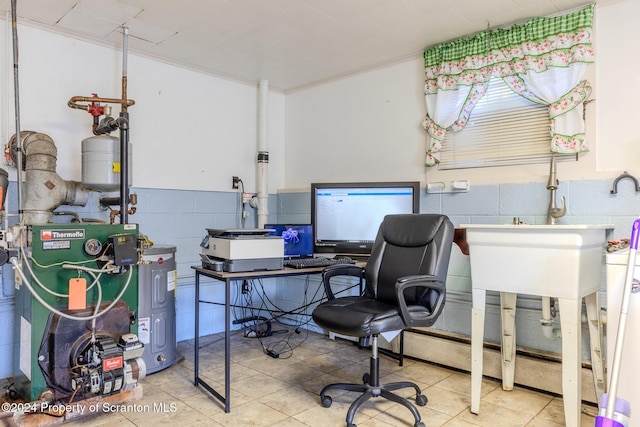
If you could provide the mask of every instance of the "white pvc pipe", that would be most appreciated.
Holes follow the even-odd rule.
[[[561,337],[561,329],[553,327],[553,316],[551,312],[551,298],[549,297],[543,296],[541,300],[542,310],[542,317],[540,321],[543,333],[544,336],[548,339],[554,340]]]
[[[268,143],[267,139],[268,123],[268,80],[259,80],[258,111],[258,142],[257,165],[257,185],[258,203],[257,207],[258,211],[258,228],[263,228],[268,221]]]

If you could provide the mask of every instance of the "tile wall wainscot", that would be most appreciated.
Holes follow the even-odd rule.
[[[178,275],[176,303],[177,341],[194,338],[194,276],[191,266],[199,264],[200,243],[208,228],[237,228],[239,223],[238,193],[138,188],[132,187],[130,191],[138,196],[137,213],[129,217],[130,222],[139,224],[141,232],[158,244],[175,246]],[[423,189],[421,197],[421,213],[446,213],[456,225],[467,223],[510,223],[515,216],[528,223],[541,224],[545,222],[548,203],[548,192],[544,183],[472,186],[470,192],[457,194],[426,194]],[[632,222],[639,216],[640,197],[630,183],[621,182],[617,194],[610,194],[611,180],[590,180],[586,181],[563,181],[558,190],[558,196],[567,196],[567,214],[558,223],[606,223],[615,225],[613,239],[629,237]],[[471,281],[468,257],[454,247],[449,271],[447,308],[432,330],[463,337],[470,337],[471,313]],[[561,343],[544,338],[540,326],[540,300],[533,297],[518,297],[517,324],[517,345],[557,356]],[[269,197],[269,222],[310,223],[310,193],[281,191]],[[294,278],[296,287],[276,278],[262,285],[281,309],[295,308],[305,297],[310,303],[320,285],[319,277]],[[2,269],[2,293],[0,297],[0,319],[13,331],[13,270],[5,265]],[[486,317],[485,340],[499,343],[499,309],[498,296],[489,294]],[[108,220],[108,213],[98,207],[99,193],[92,193],[86,207],[62,207],[57,210],[76,213],[81,217]],[[224,323],[222,308],[217,306],[202,306],[202,313],[208,320],[203,323],[202,334],[222,332]],[[223,288],[203,277],[203,298],[222,300]],[[16,337],[4,333],[0,338],[0,354],[11,354],[18,344]],[[7,200],[9,212],[16,212],[16,184],[11,181]],[[12,375],[11,358],[0,358],[0,379]],[[257,223],[255,210],[249,209],[246,227],[255,227]],[[69,222],[70,216],[55,216],[55,222]],[[589,359],[588,343],[583,342],[583,357]],[[411,340],[406,340],[407,352],[413,351]],[[602,292],[601,306],[606,306],[606,295]],[[602,290],[605,285],[603,268]],[[318,330],[311,322],[310,328]],[[588,336],[585,328],[583,338]]]

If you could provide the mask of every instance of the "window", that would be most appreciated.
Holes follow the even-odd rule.
[[[530,151],[541,134],[550,142],[544,156],[550,153],[566,155],[588,151],[583,113],[583,107],[592,90],[588,82],[582,78],[588,65],[594,62],[595,52],[591,43],[594,4],[576,12],[548,18],[533,18],[524,24],[505,29],[489,29],[472,37],[467,37],[437,45],[424,51],[425,78],[424,89],[427,114],[421,123],[427,133],[426,167],[441,164],[442,150],[449,149],[449,161],[442,168],[482,167],[504,164],[520,164],[540,161],[540,154]],[[538,127],[534,110],[542,112],[543,107],[524,103],[504,88],[503,96],[499,96],[501,81],[495,80],[490,96],[481,103],[486,104],[484,110],[493,112],[488,120],[485,113],[473,112],[490,85],[492,78],[500,78],[519,96],[547,108],[548,118],[538,134]],[[490,155],[468,151],[469,141],[489,150]],[[476,122],[475,131],[467,130],[458,135],[449,135],[453,130],[462,131],[471,119]],[[522,153],[514,158],[508,149],[516,148]],[[454,148],[446,147],[447,143],[455,140]],[[508,94],[516,104],[504,99]]]
[[[548,106],[534,103],[515,93],[500,78],[492,78],[486,93],[478,102],[472,112],[465,128],[458,133],[448,129],[443,143],[440,162],[438,168],[442,170],[549,162],[549,147],[551,139]]]

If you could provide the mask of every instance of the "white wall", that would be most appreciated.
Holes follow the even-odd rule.
[[[418,57],[286,95],[271,91],[269,103],[269,193],[280,189],[308,189],[309,182],[334,180],[413,180],[428,181],[470,179],[472,185],[512,182],[543,182],[547,178],[548,166],[543,164],[530,166],[439,172],[436,168],[424,169],[425,134],[420,124],[425,112],[422,90],[422,58]],[[151,60],[129,52],[128,97],[137,103],[130,108],[133,151],[133,185],[138,187],[230,191],[230,176],[240,176],[248,191],[255,191],[257,102],[257,86],[245,85]],[[59,149],[58,172],[64,179],[80,180],[80,141],[90,135],[91,117],[87,112],[67,108],[66,104],[71,95],[88,96],[95,92],[104,97],[120,98],[121,50],[81,41],[20,23],[18,27],[20,47],[21,128],[41,131],[53,137]],[[596,63],[588,72],[596,101],[587,107],[587,125],[591,151],[580,156],[580,162],[560,163],[558,173],[560,180],[613,179],[624,170],[640,173],[635,161],[640,158],[640,145],[632,124],[640,109],[629,97],[638,95],[640,77],[631,74],[622,79],[617,64],[622,60],[634,70],[640,61],[629,54],[636,50],[632,39],[622,37],[629,17],[638,15],[640,6],[632,0],[621,0],[596,8]],[[7,30],[0,33],[2,60],[3,102],[0,107],[3,124],[0,137],[5,143],[14,132],[12,65],[9,23],[1,21]]]
[[[421,180],[424,176],[424,136],[420,124],[424,102],[420,92],[420,83],[423,71],[419,61],[405,61],[370,72],[353,76],[287,95],[286,116],[286,152],[285,156],[286,174],[285,181],[288,188],[308,188],[309,183],[320,181],[358,181]]]
[[[304,188],[312,181],[373,180],[422,180],[423,187],[426,181],[469,179],[472,185],[508,183],[547,182],[549,164],[445,171],[424,168],[425,132],[420,125],[425,113],[423,94],[423,71],[422,56],[410,60],[287,95],[286,116],[286,166],[285,187],[289,189]],[[562,181],[616,178],[624,169],[639,175],[640,145],[634,123],[640,115],[640,108],[636,98],[640,95],[640,77],[636,75],[620,75],[619,65],[622,60],[631,71],[638,68],[640,57],[632,55],[637,51],[636,37],[628,37],[628,25],[619,25],[639,15],[640,4],[634,0],[622,0],[596,8],[595,43],[597,51],[596,64],[589,66],[586,77],[595,89],[591,97],[597,101],[586,106],[587,136],[591,151],[580,155],[579,162],[563,162],[558,164],[558,178]],[[623,102],[620,98],[635,97]],[[621,36],[627,30],[627,39]]]
[[[257,81],[255,86],[230,81],[145,58],[128,52],[128,98],[137,101],[130,109],[130,139],[133,145],[133,185],[137,187],[175,189],[231,191],[231,176],[240,176],[247,191],[256,192],[257,112]],[[81,180],[81,140],[91,135],[92,116],[85,111],[68,108],[67,103],[72,96],[90,96],[95,93],[104,98],[121,98],[122,51],[119,46],[114,48],[86,42],[18,23],[19,53],[21,129],[39,131],[52,136],[58,148],[58,175],[67,180]],[[284,107],[284,94],[270,91],[268,136],[270,156],[269,189],[273,193],[283,183]],[[0,33],[0,46],[3,50],[2,80],[7,88],[0,111],[5,124],[0,135],[4,144],[15,132],[13,106],[13,81],[10,30]],[[120,105],[113,106],[113,116],[119,115]],[[10,23],[0,21],[6,28]],[[10,171],[12,181],[16,173]]]
[[[597,39],[596,48],[597,60],[596,64],[598,87],[595,96],[596,100],[597,136],[599,143],[597,153],[597,170],[608,171],[613,170],[617,172],[627,170],[634,175],[640,174],[640,135],[637,131],[640,114],[639,100],[640,96],[640,59],[636,29],[637,20],[640,15],[640,2],[632,0],[623,0],[597,9]]]

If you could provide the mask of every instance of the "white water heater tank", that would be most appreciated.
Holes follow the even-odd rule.
[[[82,182],[85,187],[98,191],[105,192],[118,191],[120,184],[120,172],[121,168],[120,155],[120,143],[119,138],[109,135],[100,135],[86,138],[82,142]],[[128,183],[130,187],[132,183],[132,144],[128,143]]]

